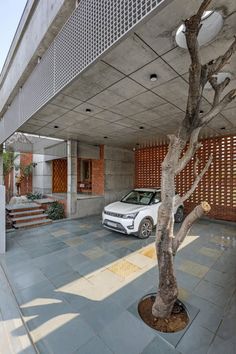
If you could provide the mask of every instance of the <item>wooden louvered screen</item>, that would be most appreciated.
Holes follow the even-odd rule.
[[[66,193],[67,191],[67,160],[61,159],[57,159],[59,160],[53,160],[52,163],[52,171],[53,169],[52,179],[53,183],[52,184],[52,189],[53,193]]]
[[[227,220],[236,221],[236,136],[213,138],[202,140],[202,146],[198,152],[199,163],[198,170],[199,172],[206,163],[210,154],[213,153],[213,161],[208,171],[205,175],[194,193],[185,204],[185,208],[188,213],[199,203],[204,200],[208,201],[212,208],[209,216],[214,218]],[[135,187],[153,187],[160,186],[161,170],[161,164],[167,151],[167,145],[143,148],[136,150],[135,157],[136,180]],[[176,190],[181,196],[189,189],[192,184],[194,179],[193,170],[193,159],[176,179]]]

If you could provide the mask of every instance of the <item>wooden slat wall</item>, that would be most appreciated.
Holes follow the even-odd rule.
[[[67,160],[62,159],[52,160],[52,172],[53,170],[52,177],[52,192],[55,193],[66,193],[67,191]]]
[[[212,208],[209,216],[214,218],[226,220],[236,221],[236,136],[213,138],[202,140],[202,146],[198,153],[198,157],[200,161],[198,168],[200,172],[207,161],[210,154],[213,153],[213,161],[208,171],[205,175],[194,193],[185,204],[186,211],[189,212],[198,204],[204,200],[208,201]],[[161,180],[161,164],[167,151],[167,145],[160,145],[162,146],[147,147],[136,150],[135,157],[135,183],[136,187],[156,187],[160,186]],[[192,184],[194,179],[193,170],[193,159],[176,179],[176,190],[181,196],[189,189]]]

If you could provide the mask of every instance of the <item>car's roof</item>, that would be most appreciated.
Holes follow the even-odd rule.
[[[136,188],[133,190],[138,191],[143,191],[152,192],[161,191],[161,189],[157,187],[158,188]]]

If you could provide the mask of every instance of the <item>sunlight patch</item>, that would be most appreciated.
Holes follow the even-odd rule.
[[[117,262],[108,268],[109,270],[117,275],[122,276],[120,277],[125,278],[138,271],[142,269],[126,260],[122,260],[118,262]]]

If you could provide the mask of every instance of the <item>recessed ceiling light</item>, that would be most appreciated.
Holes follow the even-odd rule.
[[[157,81],[157,76],[154,72],[154,74],[151,74],[150,77],[150,81],[154,82]]]
[[[229,78],[230,79],[232,75],[230,73],[226,72],[220,72],[217,74],[212,76],[216,78],[217,78],[217,84],[219,84],[223,82],[226,78]],[[211,82],[207,82],[204,88],[204,89],[209,90],[213,89],[212,88],[211,84],[209,83]]]
[[[91,112],[93,111],[89,108],[85,108],[87,109],[85,111],[90,113]]]
[[[60,127],[57,125],[54,126],[55,130],[56,129]]]
[[[215,11],[205,11],[202,17],[201,26],[198,36],[198,40],[199,46],[202,46],[207,44],[213,40],[218,34],[222,28],[223,26],[223,18],[221,14],[219,12]],[[183,23],[177,30],[175,37],[176,42],[179,47],[186,49],[187,47],[186,39],[185,34],[185,26]]]
[[[145,128],[142,126],[140,126],[139,129],[141,129],[141,130]]]

